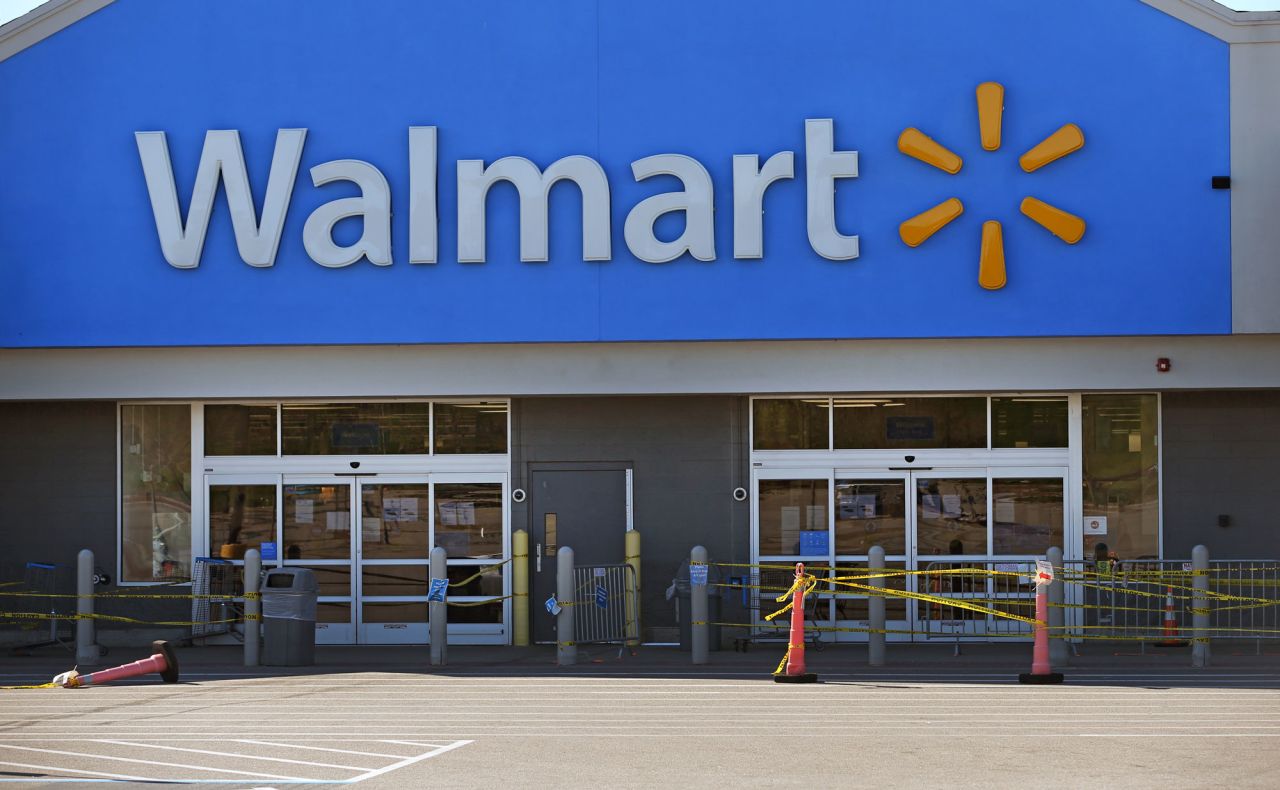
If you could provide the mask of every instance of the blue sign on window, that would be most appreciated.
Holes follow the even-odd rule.
[[[800,554],[806,556],[813,556],[818,555],[825,556],[829,554],[829,533],[825,530],[800,531]]]
[[[260,554],[261,560],[265,561],[269,560],[274,561],[278,559],[277,544],[274,542],[264,542],[260,544]]]

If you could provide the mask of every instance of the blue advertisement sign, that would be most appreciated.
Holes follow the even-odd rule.
[[[278,559],[277,546],[276,542],[264,542],[260,544],[260,556],[263,561],[274,561]]]
[[[2,347],[440,343],[1215,334],[1231,328],[1230,192],[1209,189],[1210,175],[1230,172],[1229,46],[1137,0],[1039,0],[1025,13],[1006,0],[804,0],[780,9],[772,0],[529,3],[522,0],[351,3],[293,0],[191,4],[143,0],[111,4],[0,63],[0,237],[5,240],[0,332]],[[334,58],[315,41],[357,40],[377,57]]]
[[[800,532],[799,554],[803,556],[827,556],[830,552],[829,532],[825,530],[805,530]]]

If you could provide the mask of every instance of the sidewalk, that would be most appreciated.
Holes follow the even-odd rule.
[[[243,667],[243,649],[238,646],[178,647],[178,656],[184,674],[268,676],[362,672],[403,672],[468,675],[539,676],[561,674],[670,676],[704,675],[769,676],[783,656],[782,644],[755,644],[748,652],[712,651],[709,665],[692,666],[690,654],[671,646],[642,646],[633,653],[609,646],[580,646],[578,663],[569,669],[556,666],[555,647],[449,646],[446,667],[430,667],[428,646],[317,646],[314,667]],[[957,657],[953,643],[889,645],[884,667],[868,667],[866,645],[842,645],[806,650],[809,671],[847,676],[870,675],[928,676],[1026,672],[1032,659],[1030,644],[963,644]],[[1114,673],[1280,673],[1280,646],[1265,645],[1258,655],[1255,642],[1215,643],[1208,670],[1192,669],[1189,648],[1159,648],[1131,643],[1090,642],[1082,645],[1065,667],[1054,667],[1064,672]],[[0,664],[6,677],[44,678],[71,668],[75,658],[64,651],[49,649],[28,657],[6,657]],[[99,666],[112,666],[145,657],[146,648],[113,648]]]

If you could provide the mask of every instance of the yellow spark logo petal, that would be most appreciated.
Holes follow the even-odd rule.
[[[1018,163],[1025,172],[1032,173],[1083,148],[1085,142],[1083,130],[1069,122],[1021,156]],[[1028,196],[1021,203],[1020,212],[1066,243],[1075,244],[1083,238],[1087,224],[1083,219],[1034,197]],[[984,222],[979,258],[979,283],[985,290],[1000,290],[1007,283],[1002,226],[996,219]],[[984,150],[991,152],[1000,150],[1004,104],[1004,85],[987,81],[977,87],[976,94],[981,141]],[[907,246],[917,247],[963,213],[962,201],[953,197],[900,224],[900,237]],[[904,154],[954,175],[964,166],[961,157],[915,128],[907,128],[899,137],[898,148]]]

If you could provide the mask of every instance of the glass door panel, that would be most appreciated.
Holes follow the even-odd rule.
[[[865,578],[869,569],[868,555],[872,547],[878,545],[886,551],[886,559],[881,569],[888,573],[908,568],[909,525],[908,486],[906,477],[900,473],[889,475],[861,472],[837,472],[834,479],[835,495],[834,531],[837,560],[836,576],[850,577],[853,584],[868,586],[872,581]],[[838,584],[834,599],[835,623],[838,628],[860,629],[869,627],[869,598],[866,591],[855,586]],[[904,597],[891,597],[886,600],[886,628],[892,631],[907,631],[909,623],[908,603]],[[883,585],[890,589],[906,589],[910,579],[904,574],[885,576]],[[866,641],[866,634],[858,631],[838,632],[833,634],[837,641]],[[890,634],[886,637],[893,642],[908,639],[910,635]]]
[[[442,475],[433,476],[433,544],[447,549],[449,584],[449,599],[457,604],[449,609],[449,632],[451,640],[456,638],[479,643],[506,642],[508,607],[504,597],[509,590],[509,566],[503,563],[508,556],[505,475]]]
[[[285,565],[307,567],[315,572],[319,589],[316,632],[316,641],[320,644],[350,644],[356,641],[353,605],[357,593],[352,575],[353,559],[352,533],[359,527],[352,510],[352,477],[329,476],[285,477],[283,483],[282,557]]]
[[[359,566],[359,630],[361,642],[378,644],[401,643],[423,644],[429,640],[427,595],[429,571],[431,501],[430,487],[426,477],[384,476],[361,479],[357,554]]]
[[[921,558],[944,555],[988,555],[987,497],[987,478],[955,478],[918,474],[915,478],[916,502],[916,554]]]
[[[1040,555],[1050,546],[1063,547],[1065,498],[1064,480],[1060,478],[1011,478],[995,477],[992,482],[993,494],[993,553],[1005,555]]]

